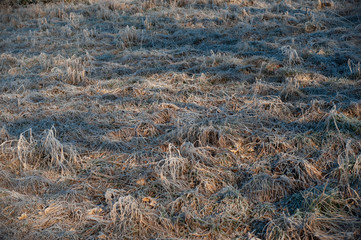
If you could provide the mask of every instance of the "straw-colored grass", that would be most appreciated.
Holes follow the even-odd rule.
[[[0,239],[311,239],[361,239],[361,78],[360,62],[361,8],[356,0],[290,0],[282,1],[260,0],[88,0],[0,0]]]

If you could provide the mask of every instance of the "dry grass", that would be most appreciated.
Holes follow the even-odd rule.
[[[361,78],[360,62],[361,12],[355,0],[320,1],[220,0],[136,0],[12,1],[2,0],[0,6],[0,239],[361,239]]]

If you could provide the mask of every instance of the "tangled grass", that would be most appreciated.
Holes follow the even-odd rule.
[[[138,0],[10,1],[2,0],[0,6],[0,239],[281,239],[361,239],[361,70],[361,16],[357,1],[347,0],[320,1],[182,0]]]

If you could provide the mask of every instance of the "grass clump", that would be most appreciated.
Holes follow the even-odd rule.
[[[11,150],[13,157],[13,167],[17,166],[18,171],[22,172],[29,171],[36,169],[45,169],[57,171],[63,175],[73,173],[80,164],[80,159],[76,150],[71,146],[63,145],[56,137],[56,133],[55,128],[51,128],[51,129],[44,131],[39,139],[35,139],[31,129],[21,134],[18,140],[13,143]],[[5,148],[8,142],[5,142],[1,145]]]
[[[252,177],[242,188],[242,192],[246,193],[249,196],[256,199],[261,202],[271,202],[279,200],[288,195],[293,188],[292,183],[289,178],[288,179],[285,175],[275,178],[267,174],[262,173]]]

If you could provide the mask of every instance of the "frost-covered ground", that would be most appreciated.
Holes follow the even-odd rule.
[[[335,1],[207,0],[88,0],[78,3],[52,3],[2,7],[0,13],[0,235],[5,239],[303,239],[360,239],[361,231],[361,8],[358,1]]]

